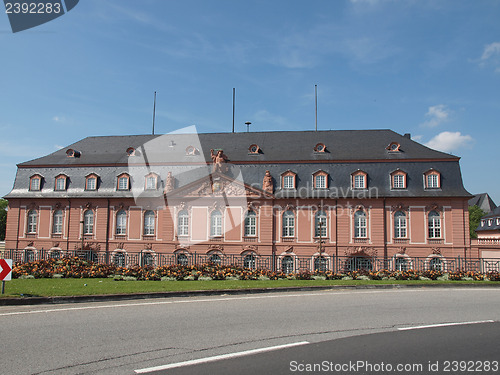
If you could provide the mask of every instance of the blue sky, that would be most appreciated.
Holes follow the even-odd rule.
[[[500,175],[497,161],[500,130],[500,1],[426,0],[272,0],[264,1],[210,0],[82,0],[70,13],[39,27],[13,34],[6,14],[0,15],[1,78],[0,101],[0,174],[0,195],[10,192],[18,163],[47,154],[87,136],[102,135],[147,134],[151,132],[153,92],[157,91],[156,133],[164,133],[195,124],[200,132],[227,132],[232,128],[232,88],[236,88],[236,131],[246,131],[245,122],[252,121],[251,130],[314,130],[314,85],[318,84],[318,130],[389,128],[400,133],[411,133],[413,138],[432,147],[460,156],[464,183],[471,193],[488,192],[500,205]]]

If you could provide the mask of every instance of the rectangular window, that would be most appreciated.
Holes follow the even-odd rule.
[[[294,183],[294,177],[293,175],[283,176],[283,188],[286,189],[291,189],[295,188]]]
[[[189,219],[188,215],[179,215],[178,220],[178,236],[188,236],[189,234]]]
[[[33,191],[39,191],[40,189],[40,179],[38,178],[32,178],[30,181],[30,190]]]
[[[149,190],[155,190],[156,188],[156,177],[154,176],[150,176],[146,178],[146,189]]]
[[[403,175],[394,175],[393,178],[393,188],[396,189],[404,189],[405,187],[405,176]]]
[[[319,175],[317,176],[316,177],[316,186],[314,186],[318,189],[322,189],[326,188],[326,176],[324,175]]]
[[[118,181],[118,190],[128,190],[128,181],[129,181],[128,177],[120,177]]]
[[[430,174],[428,175],[427,176],[427,188],[439,188],[439,182],[438,175],[436,174]]]
[[[56,184],[55,189],[59,191],[65,190],[66,188],[66,178],[62,177],[56,179]]]
[[[245,219],[245,236],[256,236],[256,216],[254,215],[247,215],[247,217]]]
[[[354,188],[357,189],[364,189],[365,187],[365,175],[359,174],[361,175],[358,175],[354,176]]]
[[[63,218],[63,216],[62,211],[58,211],[54,213],[53,218],[53,234],[62,234]]]
[[[86,190],[96,190],[96,178],[94,177],[91,177],[87,178]]]

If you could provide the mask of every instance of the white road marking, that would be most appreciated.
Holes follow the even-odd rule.
[[[333,290],[326,292],[319,292],[295,294],[277,294],[235,297],[233,296],[216,298],[194,299],[174,300],[151,302],[126,303],[107,305],[97,305],[74,307],[69,307],[12,312],[6,313],[0,313],[0,316],[9,316],[44,313],[101,309],[127,307],[147,306],[186,303],[211,302],[260,299],[316,296],[326,295],[330,296],[337,295],[346,295],[347,292],[353,294],[369,294],[392,293],[422,293],[437,292],[441,289],[402,289],[366,290],[362,291],[356,290],[345,289],[343,290]],[[454,290],[462,290],[458,288]]]
[[[240,357],[260,353],[272,351],[281,349],[286,348],[309,344],[309,341],[304,341],[281,345],[256,349],[220,355],[181,362],[147,368],[135,370],[135,373],[144,373],[175,368],[205,363],[212,362],[220,360]]]
[[[334,292],[312,293],[294,294],[278,294],[254,296],[232,297],[212,298],[198,299],[180,300],[174,301],[170,300],[166,301],[150,302],[127,303],[108,305],[98,305],[52,309],[45,309],[35,310],[4,313],[0,313],[0,316],[22,315],[29,314],[71,311],[101,309],[108,308],[129,307],[146,306],[185,303],[214,302],[240,300],[265,299],[270,298],[279,298],[298,297],[311,296],[330,295],[345,294],[345,292],[336,291]],[[384,291],[361,291],[356,294],[364,294],[383,293]],[[389,290],[384,292],[397,292],[395,291]]]
[[[495,321],[493,320],[482,320],[484,321],[479,321],[461,322],[447,323],[437,324],[427,325],[408,327],[399,328],[397,329],[403,331],[406,330],[410,330],[428,328],[440,327],[449,326],[466,325],[473,324],[490,323]]]

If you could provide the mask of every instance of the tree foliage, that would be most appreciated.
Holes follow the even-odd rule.
[[[4,199],[0,199],[0,241],[1,241],[5,240],[6,226],[7,211],[8,201]]]
[[[485,214],[485,213],[482,209],[475,205],[471,206],[469,206],[469,221],[470,237],[473,238],[477,238],[477,233],[474,231],[478,228],[480,221],[480,220]]]

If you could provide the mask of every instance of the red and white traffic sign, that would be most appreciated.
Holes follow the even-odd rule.
[[[11,280],[12,270],[12,260],[10,259],[0,259],[0,281],[7,281]]]

